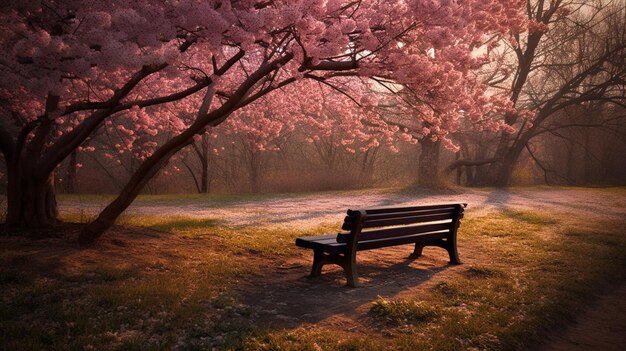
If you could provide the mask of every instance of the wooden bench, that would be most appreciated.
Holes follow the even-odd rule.
[[[320,276],[324,264],[337,264],[344,269],[347,279],[347,285],[353,287],[358,286],[358,280],[356,264],[356,255],[357,251],[407,244],[415,244],[414,250],[411,256],[416,257],[421,256],[423,248],[427,246],[436,246],[448,250],[451,264],[460,264],[456,243],[457,231],[467,203],[454,203],[398,208],[381,208],[361,210],[348,210],[342,228],[347,231],[333,235],[327,235],[308,237],[301,237],[296,239],[297,246],[314,250],[314,258],[310,278]]]

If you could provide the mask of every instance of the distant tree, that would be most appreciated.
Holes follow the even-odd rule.
[[[191,151],[181,158],[181,162],[193,178],[194,184],[198,193],[209,193],[210,190],[214,172],[214,162],[212,162],[211,136],[208,132],[203,134],[200,138],[192,143]],[[200,165],[200,173],[193,166],[193,162],[189,159],[198,161]]]
[[[567,108],[597,102],[622,106],[626,103],[625,85],[626,73],[626,5],[623,1],[592,1],[558,0],[552,1],[535,0],[526,2],[526,13],[529,23],[528,33],[512,32],[508,39],[495,68],[488,76],[489,84],[496,88],[496,93],[507,95],[518,111],[530,112],[503,115],[504,122],[515,129],[515,133],[502,132],[494,144],[484,142],[477,148],[473,158],[460,160],[452,164],[450,170],[459,167],[480,167],[476,174],[471,176],[473,183],[505,186],[510,183],[516,164],[523,152],[530,151],[529,146],[531,140],[557,125],[566,129]],[[601,121],[601,116],[590,114],[588,124],[591,129]],[[507,71],[503,66],[511,66]],[[509,71],[509,75],[501,73]]]

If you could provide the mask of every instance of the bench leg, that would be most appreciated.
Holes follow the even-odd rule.
[[[356,264],[349,261],[348,260],[344,266],[343,265],[344,270],[347,280],[347,285],[350,287],[354,287],[352,288],[358,287],[359,283],[358,282],[358,276],[357,271]]]
[[[453,264],[461,264],[458,253],[455,241],[448,240],[447,244],[445,248],[448,251],[450,259],[450,263]]]
[[[321,275],[323,265],[328,264],[336,264],[342,267],[345,273],[347,280],[347,285],[351,287],[358,287],[358,277],[356,267],[356,259],[349,256],[327,254],[321,251],[314,250],[314,260],[309,278],[314,278]]]
[[[427,245],[440,247],[444,249],[448,252],[450,259],[449,264],[461,264],[458,253],[455,240],[445,239],[447,240],[439,240],[430,242],[425,245]]]
[[[414,257],[418,257],[422,256],[422,250],[423,252],[424,245],[419,243],[416,243],[415,245],[414,252],[409,256]]]
[[[325,258],[325,254],[321,251],[314,250],[314,259],[311,272],[309,276],[309,278],[313,278],[318,276],[321,274],[322,268],[324,264]]]
[[[359,286],[357,270],[356,259],[356,252],[352,251],[354,252],[349,252],[344,255],[341,260],[340,264],[344,270],[347,280],[347,286],[355,288]]]

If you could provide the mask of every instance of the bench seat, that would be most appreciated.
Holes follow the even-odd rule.
[[[359,241],[357,245],[357,251],[367,250],[391,246],[433,241],[433,240],[444,239],[448,236],[449,231],[444,230],[439,231],[417,234],[395,237],[391,239],[379,239]],[[304,237],[300,237],[296,239],[296,246],[320,251],[331,254],[339,254],[347,252],[347,243],[338,243],[336,239],[338,235],[320,235],[322,236]]]

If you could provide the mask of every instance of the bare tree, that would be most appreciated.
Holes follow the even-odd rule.
[[[516,114],[504,116],[505,122],[518,130],[514,134],[502,133],[498,139],[497,145],[492,152],[484,152],[492,145],[484,145],[482,150],[474,155],[474,159],[462,159],[453,164],[451,168],[489,164],[480,176],[486,183],[504,187],[510,183],[516,163],[525,150],[530,151],[529,144],[532,139],[541,134],[552,124],[556,123],[564,128],[563,111],[570,107],[586,103],[597,102],[622,106],[626,103],[625,85],[626,81],[626,41],[625,4],[621,1],[538,1],[528,1],[527,12],[530,23],[529,33],[516,33],[502,54],[505,59],[498,63],[514,62],[511,67],[513,73],[510,77],[490,76],[492,86],[510,92],[510,99],[518,109],[526,108],[536,113],[532,121]],[[561,122],[553,121],[561,118]]]

